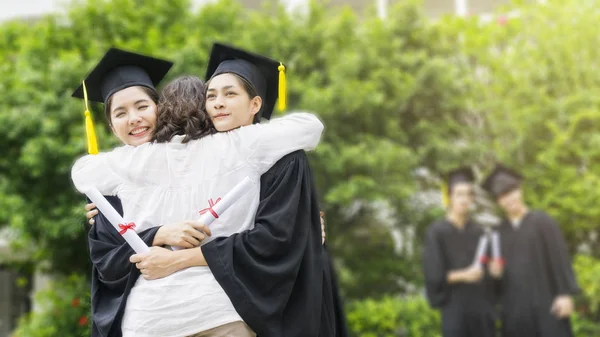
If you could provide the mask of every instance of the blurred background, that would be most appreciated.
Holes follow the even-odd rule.
[[[214,40],[229,43],[285,61],[288,68],[288,108],[315,111],[327,125],[323,140],[311,157],[326,221],[328,243],[337,267],[351,330],[355,336],[439,336],[439,314],[429,308],[423,296],[422,247],[424,228],[444,213],[440,192],[441,174],[458,165],[472,165],[481,179],[499,160],[525,174],[525,199],[531,207],[544,209],[559,221],[569,247],[582,293],[577,299],[577,312],[573,320],[576,337],[600,336],[600,247],[597,243],[600,227],[600,37],[596,30],[600,17],[600,0],[509,1],[491,0],[371,0],[288,1],[232,0],[207,1],[171,0],[24,0],[0,2],[0,281],[0,337],[89,336],[89,263],[82,196],[70,184],[70,168],[74,159],[86,153],[82,102],[69,96],[110,45],[176,61],[166,81],[184,73],[203,76],[210,48]],[[101,150],[119,145],[105,123],[101,107],[92,106]],[[480,190],[477,205],[487,215],[499,215]]]

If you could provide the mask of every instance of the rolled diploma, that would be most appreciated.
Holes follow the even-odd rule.
[[[495,259],[500,259],[501,257],[501,251],[499,237],[499,233],[495,231],[494,230],[491,234],[492,254],[492,258]]]
[[[85,193],[89,198],[111,223],[116,230],[120,232],[119,224],[128,224],[123,218],[112,206],[100,192],[95,188],[90,188]],[[137,254],[149,252],[150,248],[146,244],[137,234],[134,229],[128,229],[122,236]]]
[[[481,267],[482,265],[481,260],[483,256],[484,256],[488,245],[488,241],[489,239],[487,235],[483,234],[480,238],[477,248],[474,264],[477,266]]]
[[[241,197],[251,189],[255,185],[249,177],[245,177],[244,179],[233,188],[215,204],[212,208],[215,213],[219,216],[224,212],[231,206]],[[210,211],[208,211],[201,215],[198,221],[208,226],[216,219]],[[182,247],[172,247],[173,250],[178,250],[182,249]]]

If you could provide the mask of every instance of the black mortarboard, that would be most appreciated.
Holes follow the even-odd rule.
[[[225,73],[232,73],[240,76],[253,85],[263,102],[261,109],[257,114],[258,118],[270,119],[276,102],[279,97],[279,106],[280,110],[285,109],[285,92],[286,88],[285,73],[285,68],[282,63],[276,61],[261,55],[255,54],[233,47],[218,43],[214,43],[207,68],[206,79],[208,82],[214,76]]]
[[[512,191],[519,187],[523,178],[519,173],[498,163],[492,172],[483,182],[482,187],[496,199],[504,194]]]
[[[461,183],[474,183],[475,179],[473,171],[470,167],[461,167],[450,171],[447,175],[447,183],[450,190],[454,184]]]
[[[142,86],[154,89],[157,84],[161,81],[171,68],[173,64],[172,62],[114,48],[110,48],[94,69],[90,72],[85,80],[89,100],[97,102],[104,103],[111,95],[120,90],[133,86]],[[83,85],[80,85],[71,96],[84,99]]]

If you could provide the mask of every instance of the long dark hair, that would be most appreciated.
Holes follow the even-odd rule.
[[[109,126],[112,126],[111,115],[112,100],[114,95],[113,93],[107,100],[105,104],[104,103],[104,108],[105,116],[108,122]],[[158,104],[159,100],[159,95],[157,91],[148,87],[143,86],[139,86],[140,89],[149,96],[152,101],[156,104]]]
[[[152,140],[156,142],[169,142],[174,135],[185,135],[183,143],[209,135],[217,133],[208,115],[205,110],[205,95],[206,87],[203,81],[195,76],[181,76],[166,85],[163,89],[157,107],[157,125]]]

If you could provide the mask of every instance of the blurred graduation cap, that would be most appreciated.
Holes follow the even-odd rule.
[[[173,62],[139,54],[115,48],[110,48],[93,70],[87,76],[80,86],[76,89],[72,96],[73,97],[84,99],[86,111],[85,110],[86,131],[88,146],[88,153],[94,154],[98,153],[97,143],[91,115],[88,106],[88,99],[95,102],[106,103],[109,97],[118,91],[134,86],[141,86],[150,88],[156,90],[155,86],[163,79],[173,65]]]
[[[512,191],[519,187],[523,178],[521,174],[511,169],[500,164],[497,164],[492,172],[483,182],[482,187],[496,199],[504,194]]]
[[[447,183],[450,189],[451,189],[454,184],[461,183],[474,183],[475,179],[473,171],[470,167],[461,167],[450,171],[447,175]]]
[[[240,76],[254,86],[258,94],[262,99],[262,106],[257,115],[257,120],[261,118],[270,119],[276,102],[279,98],[279,110],[284,110],[286,105],[286,88],[285,67],[282,63],[258,54],[251,53],[234,47],[219,43],[215,43],[211,52],[207,69],[206,80],[208,81],[215,76],[226,73],[232,73]]]

